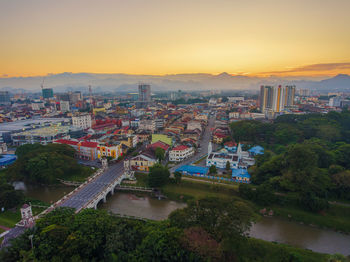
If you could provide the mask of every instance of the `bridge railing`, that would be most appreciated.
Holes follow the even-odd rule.
[[[80,212],[81,210],[86,208],[93,203],[100,200],[103,195],[104,198],[105,192],[107,189],[108,191],[110,187],[114,187],[115,186],[114,184],[120,180],[120,183],[124,178],[125,177],[124,172],[123,174],[115,179],[109,184],[105,186],[102,191],[98,193],[94,198],[89,201],[83,206],[76,211],[76,213]]]
[[[123,189],[134,190],[143,190],[152,191],[155,189],[153,188],[145,187],[141,187],[127,186],[119,185],[115,188],[119,189]]]

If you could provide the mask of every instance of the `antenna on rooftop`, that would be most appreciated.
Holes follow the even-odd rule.
[[[44,89],[44,84],[45,78],[44,76],[41,84],[41,89]]]

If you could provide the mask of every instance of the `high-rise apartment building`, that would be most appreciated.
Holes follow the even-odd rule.
[[[259,96],[260,108],[263,113],[267,110],[270,110],[274,112],[279,112],[283,111],[285,107],[290,107],[294,105],[295,90],[295,86],[291,85],[283,87],[281,85],[277,86],[261,86],[260,91],[260,98]]]
[[[151,86],[147,84],[140,84],[138,87],[138,91],[139,95],[138,96],[137,107],[139,108],[143,108],[148,106],[151,101]]]
[[[139,94],[139,101],[146,102],[151,102],[151,89],[150,85],[144,84],[140,84],[138,88]]]
[[[295,85],[287,85],[286,87],[285,85],[284,96],[284,107],[290,107],[294,105],[294,101],[296,89]]]
[[[267,109],[271,109],[273,104],[273,86],[261,86],[260,89],[260,99],[259,97],[260,104],[260,108],[261,112],[263,112]]]
[[[53,89],[51,88],[43,88],[42,91],[42,95],[44,99],[52,98],[53,96]]]
[[[10,96],[8,91],[0,91],[0,105],[7,105],[11,104],[10,100]]]

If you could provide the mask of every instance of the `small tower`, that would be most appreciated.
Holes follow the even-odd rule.
[[[242,148],[240,143],[239,142],[237,149],[237,154],[239,159],[241,159],[242,155]]]
[[[208,147],[208,155],[210,155],[212,151],[212,144],[213,143],[209,142]]]
[[[21,224],[25,227],[32,227],[30,226],[34,225],[34,220],[32,212],[31,206],[27,204],[24,204],[20,210],[21,212],[21,218],[22,216]]]
[[[103,169],[104,168],[107,168],[108,166],[108,162],[107,158],[103,157],[101,160]]]
[[[136,180],[135,176],[134,175],[134,171],[131,170],[130,165],[130,160],[124,160],[124,170],[125,178],[131,180]]]

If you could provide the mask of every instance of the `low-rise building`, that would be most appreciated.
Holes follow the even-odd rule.
[[[255,164],[255,160],[254,158],[250,156],[249,152],[245,151],[242,150],[241,144],[239,144],[235,153],[214,152],[210,152],[207,158],[206,162],[206,166],[210,167],[210,166],[214,165],[218,168],[225,169],[226,167],[227,162],[229,162],[231,170],[232,169],[247,168]]]
[[[133,170],[144,171],[149,171],[150,167],[152,167],[156,162],[157,164],[157,160],[155,156],[151,151],[147,150],[147,151],[142,153],[139,155],[132,158],[131,158],[130,162],[130,166]]]
[[[123,153],[122,144],[116,144],[112,145],[106,144],[105,145],[100,144],[97,148],[97,154],[99,159],[103,158],[104,157],[110,157],[113,159],[118,159],[118,157],[123,155]]]
[[[30,144],[39,143],[45,145],[59,139],[69,139],[70,137],[69,132],[71,127],[67,126],[49,126],[51,127],[46,127],[35,129],[30,130],[14,134],[11,135],[11,137],[13,144],[17,146],[25,144]]]
[[[156,125],[154,120],[150,119],[151,120],[147,119],[142,119],[144,120],[140,120],[139,125],[139,130],[144,130],[148,131],[146,130],[153,132],[156,130]]]
[[[54,143],[70,145],[71,146],[76,150],[76,157],[83,160],[96,160],[98,156],[97,150],[98,146],[98,142],[82,141],[64,139],[60,139],[55,141],[54,142]]]
[[[206,167],[204,167],[189,165],[184,165],[175,170],[175,172],[179,172],[183,174],[184,175],[207,175],[209,171],[210,170]]]
[[[184,145],[180,145],[176,147],[169,151],[169,161],[178,162],[180,162],[194,154],[194,150],[193,147],[189,147]]]

